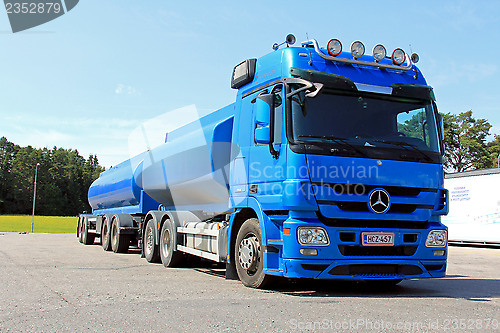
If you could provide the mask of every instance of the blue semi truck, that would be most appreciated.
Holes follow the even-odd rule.
[[[443,123],[436,106],[433,91],[416,65],[418,54],[408,55],[399,47],[389,55],[383,45],[375,45],[372,56],[364,55],[365,47],[359,40],[351,44],[350,52],[343,52],[339,39],[331,39],[323,49],[316,40],[309,40],[294,48],[295,36],[289,35],[284,43],[273,45],[274,51],[258,59],[245,60],[234,68],[230,86],[237,91],[236,102],[166,134],[165,143],[103,172],[91,186],[88,195],[93,214],[80,214],[77,235],[82,244],[92,244],[98,236],[104,249],[123,252],[137,245],[148,262],[161,262],[167,267],[180,265],[191,255],[226,264],[226,277],[240,279],[245,286],[263,288],[276,277],[326,279],[356,279],[382,285],[395,284],[404,279],[444,277],[446,271],[447,251],[447,229],[439,219],[448,212],[447,191],[443,187]]]

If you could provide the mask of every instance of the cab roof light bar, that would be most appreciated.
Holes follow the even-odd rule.
[[[390,69],[407,71],[412,69],[413,64],[408,54],[404,53],[404,61],[400,63],[402,64],[406,62],[405,66],[385,64],[379,62],[375,62],[363,61],[357,59],[362,55],[354,59],[342,58],[335,56],[328,55],[322,52],[317,41],[315,39],[311,39],[307,41],[301,43],[303,47],[311,47],[311,44],[314,48],[316,53],[321,57],[326,60],[334,61],[343,63],[354,64],[376,67],[381,68],[386,68]],[[355,45],[360,51],[362,43],[357,41],[354,43],[360,43]],[[363,53],[364,51],[364,45],[363,47]]]

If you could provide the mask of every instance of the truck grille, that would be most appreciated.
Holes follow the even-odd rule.
[[[415,229],[422,229],[428,226],[428,221],[397,220],[366,219],[340,219],[328,218],[324,216],[319,212],[317,212],[318,219],[327,226],[344,227],[369,228],[392,228]]]
[[[390,196],[411,197],[415,197],[419,196],[423,192],[437,192],[437,189],[418,188],[412,187],[383,186],[379,185],[350,184],[328,183],[314,182],[310,185],[320,187],[322,186],[331,188],[334,192],[341,195],[349,193],[359,195],[367,195],[371,191],[376,188],[384,188],[388,192]]]
[[[345,202],[323,201],[317,202],[321,204],[326,204],[337,205],[341,210],[346,211],[369,212],[368,208],[367,203],[363,202]],[[428,209],[432,209],[435,207],[431,205],[404,204],[392,204],[389,209],[387,213],[398,213],[409,214],[414,212],[417,208]]]
[[[425,223],[414,222],[417,221],[428,221],[430,218],[434,209],[438,207],[438,200],[441,195],[437,189],[425,188],[354,184],[341,184],[312,182],[312,191],[317,202],[321,215],[334,221],[326,222],[327,225],[342,225],[341,220],[381,220],[377,222],[367,222],[367,223],[355,221],[345,223],[346,226],[375,227],[385,227],[391,225],[395,227],[406,227],[413,228],[416,223],[420,226]],[[382,214],[375,214],[369,207],[369,195],[375,188],[381,188],[388,192],[390,199],[390,208]],[[399,221],[403,224],[392,224],[391,221]]]

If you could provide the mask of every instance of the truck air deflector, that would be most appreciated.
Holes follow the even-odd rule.
[[[413,66],[409,56],[405,54],[405,61],[407,65],[403,67],[399,66],[386,64],[382,63],[363,61],[355,59],[351,59],[336,57],[331,56],[326,54],[321,51],[317,41],[314,39],[310,40],[302,43],[303,46],[313,45],[316,53],[323,59],[338,62],[350,64],[355,64],[374,67],[391,69],[398,70],[406,71],[410,70]]]
[[[354,82],[348,78],[340,75],[320,71],[298,68],[291,68],[290,72],[292,76],[301,78],[311,82],[321,82],[328,88],[336,90],[355,92],[374,93],[394,96],[394,97],[415,99],[420,100],[435,100],[435,96],[432,87],[427,85],[398,83],[393,84],[388,87]]]
[[[341,90],[354,91],[358,90],[354,82],[348,78],[343,76],[324,72],[313,70],[297,68],[291,68],[290,71],[293,76],[302,78],[311,82],[320,82],[326,85],[327,87]]]
[[[435,96],[432,87],[426,85],[410,84],[391,84],[392,92],[392,96],[398,96],[418,99],[425,100],[431,100],[435,101]]]

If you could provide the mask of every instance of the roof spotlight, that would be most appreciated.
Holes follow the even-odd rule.
[[[342,46],[341,42],[337,39],[332,39],[328,42],[327,46],[328,52],[331,56],[338,56],[342,51]]]
[[[387,53],[385,48],[383,45],[379,44],[375,45],[372,52],[373,56],[377,62],[379,62],[384,59],[385,59]]]
[[[392,60],[394,64],[399,66],[405,62],[406,58],[405,52],[402,49],[398,48],[394,50],[392,54]]]
[[[411,59],[413,63],[417,63],[419,61],[419,57],[417,53],[413,53],[411,56]]]
[[[362,42],[358,41],[354,41],[351,45],[350,50],[351,48],[351,53],[355,59],[359,58],[364,55],[365,51],[365,48]]]

